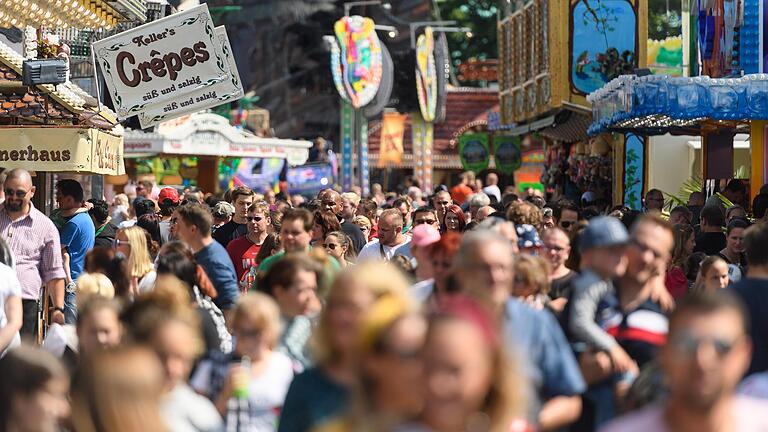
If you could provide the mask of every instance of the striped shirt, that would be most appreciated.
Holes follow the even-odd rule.
[[[12,222],[4,206],[0,207],[0,235],[7,243],[15,256],[16,271],[22,287],[22,299],[38,299],[40,295],[40,289],[43,284],[52,280],[65,278],[60,243],[59,234],[53,222],[30,203],[30,210],[28,214]]]

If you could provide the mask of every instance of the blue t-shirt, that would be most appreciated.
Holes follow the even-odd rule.
[[[343,414],[348,407],[349,391],[346,387],[332,380],[321,370],[317,368],[311,368],[295,377],[290,386],[281,412],[281,416],[278,425],[278,432],[303,432],[312,430],[330,419],[336,418]]]
[[[586,385],[570,346],[559,325],[550,313],[534,309],[516,299],[511,299],[507,302],[504,319],[504,331],[505,337],[517,355],[522,356],[530,370],[527,371],[542,400],[545,401],[553,397],[562,396],[573,396],[581,394],[586,390]]]
[[[238,283],[234,266],[225,248],[215,241],[198,251],[194,256],[196,261],[205,271],[212,283],[218,294],[214,302],[221,310],[233,308],[239,296]]]
[[[65,247],[70,257],[70,274],[73,281],[76,281],[80,274],[84,271],[85,259],[87,252],[93,248],[95,240],[95,227],[88,213],[86,212],[81,212],[67,220],[62,227],[60,233],[60,238],[61,246]]]
[[[747,309],[750,320],[750,327],[749,331],[753,344],[752,357],[750,367],[746,375],[750,375],[759,372],[763,372],[768,370],[768,314],[765,313],[768,311],[768,280],[748,277],[745,277],[731,287],[735,292],[743,301]]]

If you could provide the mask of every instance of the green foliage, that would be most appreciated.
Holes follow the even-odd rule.
[[[679,205],[686,205],[692,192],[699,192],[703,191],[703,180],[699,177],[693,177],[682,184],[676,195],[666,192],[662,193],[667,197],[664,208],[670,210]],[[732,206],[733,204],[730,200],[720,193],[719,192],[715,194],[722,202],[726,208]]]
[[[648,25],[648,38],[654,40],[663,40],[670,36],[676,36],[681,35],[682,29],[681,1],[691,1],[689,0],[649,0]]]
[[[443,20],[457,20],[457,27],[467,27],[471,29],[473,37],[469,38],[465,33],[446,33],[449,48],[454,66],[472,60],[482,60],[498,58],[497,32],[497,0],[446,0],[438,3],[440,10],[440,15]]]

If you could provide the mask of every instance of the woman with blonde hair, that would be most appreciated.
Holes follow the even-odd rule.
[[[114,298],[115,294],[115,290],[111,280],[105,275],[101,273],[82,273],[77,280],[77,300],[79,304],[92,296],[98,296],[110,299]]]
[[[168,430],[159,410],[164,381],[162,367],[156,355],[148,349],[135,346],[124,346],[109,350],[97,351],[83,357],[81,365],[74,378],[74,389],[72,393],[72,430],[79,432],[123,432],[150,431],[163,432]]]
[[[415,420],[423,407],[423,389],[417,385],[423,377],[423,363],[420,357],[426,334],[427,324],[411,299],[400,295],[388,294],[378,299],[369,310],[360,326],[357,345],[358,352],[357,379],[349,413],[342,419],[330,422],[319,428],[317,432],[339,432],[390,431]]]
[[[370,235],[372,227],[372,223],[370,219],[363,215],[358,215],[353,218],[353,223],[360,228],[366,240],[370,239]]]
[[[427,430],[436,432],[471,431],[508,432],[532,430],[526,419],[530,390],[520,366],[517,361],[506,355],[503,340],[494,320],[483,307],[463,296],[456,296],[442,300],[435,314],[430,317],[423,356],[425,368],[424,375],[424,406],[418,424],[410,428],[399,428],[400,431],[422,431]]]
[[[151,347],[159,357],[165,373],[164,377],[163,396],[161,402],[161,414],[166,424],[174,431],[187,430],[211,431],[221,430],[223,426],[221,417],[211,401],[195,392],[187,383],[188,378],[195,361],[204,351],[200,316],[189,302],[188,287],[178,278],[168,275],[160,275],[157,280],[155,289],[151,292],[139,295],[134,303],[130,306],[125,315],[133,341]]]
[[[342,270],[334,282],[329,293],[314,336],[316,366],[308,369],[294,379],[286,397],[280,420],[280,431],[308,431],[341,414],[349,404],[349,393],[356,380],[356,359],[358,355],[358,337],[361,325],[371,307],[377,299],[389,294],[407,296],[410,284],[391,264],[378,262],[368,262]]]
[[[134,295],[145,292],[150,291],[153,287],[156,278],[156,274],[152,260],[145,230],[137,226],[132,226],[118,231],[114,243],[116,251],[121,253],[126,257],[129,270],[133,279],[132,282],[132,289]]]

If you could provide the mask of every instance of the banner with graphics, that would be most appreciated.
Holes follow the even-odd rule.
[[[490,153],[487,134],[466,134],[459,137],[459,155],[464,169],[476,172],[482,171],[488,167],[490,157]]]
[[[381,130],[379,164],[377,165],[381,168],[388,166],[401,166],[403,153],[404,152],[403,143],[406,115],[395,112],[385,112],[383,115]]]
[[[521,140],[519,136],[497,136],[493,138],[494,155],[496,168],[503,174],[511,174],[519,168],[522,162],[521,145]]]

